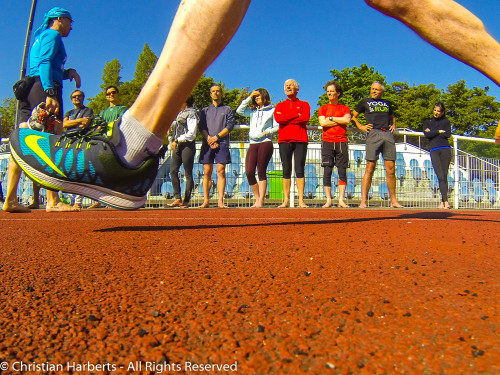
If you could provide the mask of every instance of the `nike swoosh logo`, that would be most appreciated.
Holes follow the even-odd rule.
[[[25,142],[28,147],[41,159],[51,168],[56,172],[62,176],[67,177],[52,161],[48,155],[44,152],[38,144],[39,139],[45,139],[45,137],[36,135],[29,135],[25,137]]]

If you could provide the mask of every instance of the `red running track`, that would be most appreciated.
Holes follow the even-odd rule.
[[[333,209],[174,209],[125,212],[106,210],[51,214],[39,211],[28,214],[0,214],[2,241],[0,255],[0,365],[2,374],[19,373],[21,363],[33,365],[23,373],[88,373],[100,366],[101,373],[194,373],[279,374],[500,374],[499,327],[500,212],[496,211],[441,211]]]

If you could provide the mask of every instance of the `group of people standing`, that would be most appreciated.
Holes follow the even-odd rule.
[[[122,209],[137,209],[143,205],[156,173],[164,138],[184,98],[188,96],[201,75],[232,38],[247,10],[251,0],[224,0],[217,2],[192,0],[181,2],[158,63],[136,101],[123,115],[119,128],[115,126],[106,133],[90,135],[77,132],[68,136],[64,147],[59,143],[62,127],[62,82],[66,79],[74,80],[78,89],[81,79],[75,69],[65,69],[66,54],[62,40],[71,31],[72,17],[66,9],[55,7],[45,14],[43,24],[34,32],[35,40],[31,50],[29,76],[36,80],[22,104],[25,108],[22,122],[10,137],[11,153],[17,164],[9,163],[9,185],[3,209],[10,212],[24,212],[28,210],[17,202],[16,189],[22,168],[30,177],[49,189],[80,193]],[[435,46],[479,70],[498,84],[498,42],[487,33],[479,19],[452,0],[416,2],[367,1],[369,5],[403,22]],[[367,131],[367,168],[363,179],[361,207],[365,207],[378,154],[383,153],[392,207],[401,207],[395,196],[394,140],[392,135],[395,125],[391,104],[382,100],[383,84],[373,83],[369,96],[352,111],[352,119],[360,129]],[[272,117],[279,125],[278,141],[283,165],[285,199],[281,207],[288,207],[292,158],[294,157],[300,206],[306,207],[303,198],[304,182],[303,165],[307,148],[306,124],[310,114],[309,104],[297,99],[298,83],[288,80],[285,89],[288,99],[276,106]],[[228,134],[234,125],[233,113],[218,104],[198,114],[206,154],[204,184],[204,194],[208,193],[213,162],[217,163],[219,206],[224,207],[222,199],[225,183],[224,169],[218,165],[228,163]],[[333,165],[342,170],[346,164],[341,129],[348,118],[347,114],[325,112],[323,119],[323,133],[331,132],[323,141],[335,144],[325,146],[323,163],[328,174]],[[446,129],[433,128],[447,125],[440,116],[426,124],[425,133],[431,139],[433,163],[444,171],[447,164],[447,146],[441,143],[448,133]],[[21,128],[38,103],[43,103],[47,112],[57,115],[58,123],[48,135]],[[61,202],[55,191],[48,191],[47,211],[69,211],[75,209]],[[74,162],[75,149],[81,153],[93,178],[89,180]],[[264,143],[249,154],[257,155],[256,169],[262,172],[263,159],[258,159],[269,145]],[[252,184],[252,191],[260,193],[255,207],[263,205],[262,180]],[[103,163],[99,153],[107,153],[114,164]],[[262,123],[256,106],[252,111],[255,124]],[[356,117],[364,112],[368,122],[363,126]],[[56,165],[63,165],[73,173],[64,174]],[[267,137],[275,128],[274,124],[261,134]],[[273,107],[261,110],[261,115],[268,115]],[[443,207],[447,207],[447,197],[443,197]],[[96,147],[81,148],[82,143]],[[195,13],[199,22],[191,22]],[[478,47],[489,53],[477,53]],[[209,206],[206,195],[203,207]],[[217,126],[208,125],[212,118]],[[345,186],[343,181],[339,182],[340,190]],[[203,120],[207,122],[207,129],[203,129]],[[441,184],[442,174],[436,171]],[[270,138],[256,143],[271,142]],[[447,17],[435,17],[436,13]]]
[[[328,81],[325,86],[329,103],[319,108],[318,116],[322,131],[321,161],[324,169],[323,183],[326,200],[323,208],[332,207],[332,169],[337,166],[339,178],[339,208],[349,208],[344,200],[347,183],[347,169],[349,165],[347,126],[353,121],[359,129],[367,133],[366,148],[366,168],[362,184],[362,197],[359,208],[367,207],[368,195],[379,154],[383,155],[391,207],[398,208],[404,207],[396,200],[396,179],[395,172],[396,150],[393,132],[396,126],[391,103],[383,98],[385,87],[381,82],[373,82],[370,91],[370,97],[361,100],[352,112],[347,106],[338,104],[343,92],[341,85],[335,81]],[[277,132],[279,152],[282,164],[284,201],[277,208],[289,208],[293,165],[295,170],[299,207],[308,208],[304,201],[305,177],[305,166],[308,143],[307,124],[310,118],[310,104],[297,98],[300,87],[296,80],[290,79],[283,84],[287,99],[273,106],[268,91],[262,87],[254,90],[241,103],[235,112],[250,118],[249,133],[249,146],[245,161],[245,173],[255,198],[254,208],[263,207],[267,186],[267,168],[274,151],[272,135]],[[218,84],[210,88],[212,103],[198,112],[192,108],[194,99],[190,96],[173,124],[171,176],[174,193],[174,200],[169,207],[188,207],[194,185],[192,174],[196,149],[195,145],[196,129],[200,130],[203,138],[199,161],[204,167],[203,188],[204,200],[200,208],[209,208],[209,193],[212,186],[213,163],[216,163],[218,199],[218,207],[226,207],[223,201],[226,183],[225,168],[232,161],[229,146],[229,134],[234,126],[233,110],[222,102],[222,89]],[[430,139],[432,162],[439,180],[442,201],[438,208],[449,208],[447,197],[447,176],[451,158],[451,151],[448,139],[451,135],[451,126],[442,103],[437,103],[434,109],[434,118],[427,120],[424,125],[425,136]],[[185,195],[182,200],[179,176],[179,169],[183,163],[186,179]],[[365,126],[359,120],[359,114],[364,114],[366,119]]]

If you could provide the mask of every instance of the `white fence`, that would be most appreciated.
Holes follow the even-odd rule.
[[[454,158],[450,167],[449,178],[449,200],[454,208],[487,209],[500,209],[500,159],[487,160],[478,158],[459,150],[459,141],[463,139],[485,142],[495,142],[488,139],[453,136],[453,148]],[[431,164],[429,153],[421,148],[404,141],[396,144],[397,155],[396,166],[397,185],[396,192],[398,201],[407,207],[422,208],[436,208],[440,200],[439,185]],[[252,194],[245,175],[244,161],[249,144],[245,142],[231,142],[232,163],[226,166],[226,180],[225,203],[231,207],[250,207],[253,203]],[[306,204],[315,207],[321,206],[325,199],[323,188],[323,169],[321,165],[321,142],[309,142],[306,162],[306,181],[305,192]],[[350,165],[346,193],[346,202],[354,206],[358,204],[361,198],[361,184],[365,168],[365,145],[350,143],[349,148]],[[170,156],[168,152],[160,167],[157,178],[148,195],[147,208],[161,208],[172,199],[173,190],[170,177]],[[275,150],[268,168],[268,189],[266,199],[266,206],[273,207],[280,203],[283,197],[281,176],[282,170],[277,143],[275,143]],[[389,207],[389,199],[383,163],[379,159],[369,194],[371,206]],[[203,167],[198,161],[200,144],[198,142],[193,173],[195,182],[191,205],[195,207],[203,202]],[[24,204],[29,203],[32,193],[32,185],[29,179],[22,177],[18,190],[19,200]],[[8,153],[4,152],[0,149],[0,179],[3,192],[6,191]],[[214,170],[210,195],[214,208],[217,197],[217,175]],[[334,202],[338,197],[338,175],[335,170],[332,177],[332,191]],[[423,133],[404,130],[397,130],[400,135],[423,137]],[[296,187],[293,180],[291,200],[292,206],[297,196]],[[309,139],[318,139],[318,127],[310,127],[313,133]],[[355,129],[351,129],[350,138],[364,138]],[[184,174],[181,166],[181,191],[185,186]],[[84,199],[84,206],[92,204],[90,200]],[[240,128],[247,127],[241,124]]]

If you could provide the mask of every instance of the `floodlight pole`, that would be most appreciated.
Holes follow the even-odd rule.
[[[33,25],[33,21],[37,4],[37,0],[32,0],[32,5],[28,24],[25,41],[23,56],[21,69],[20,76],[20,80],[25,76],[26,72],[27,58],[30,45],[30,39]],[[15,127],[18,123],[19,109],[20,105],[19,101],[16,101],[16,106]]]

